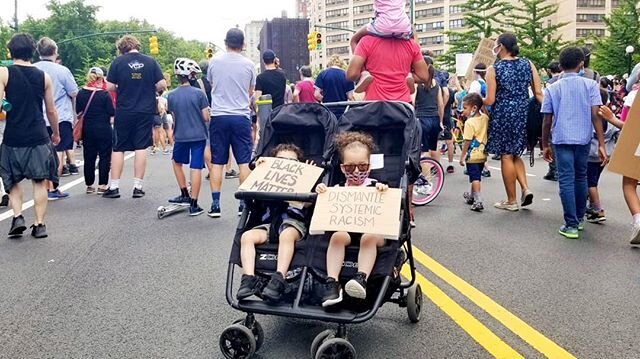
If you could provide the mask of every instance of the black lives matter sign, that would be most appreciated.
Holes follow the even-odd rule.
[[[244,181],[238,190],[245,191],[285,193],[309,193],[323,172],[322,168],[296,161],[269,157],[265,157],[263,162],[257,165],[248,178]]]

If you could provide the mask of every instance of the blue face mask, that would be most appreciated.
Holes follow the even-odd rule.
[[[578,73],[579,76],[584,76],[585,72],[584,67],[583,68],[582,67]]]

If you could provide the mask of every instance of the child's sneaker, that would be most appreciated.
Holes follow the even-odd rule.
[[[77,165],[73,164],[69,164],[68,167],[68,169],[71,175],[77,175],[79,174],[79,170]]]
[[[598,211],[596,211],[592,209],[588,209],[587,211],[586,220],[590,223],[600,223],[606,221],[605,211],[602,209]]]
[[[475,201],[472,195],[468,192],[464,192],[463,195],[464,200],[467,205],[473,205]]]
[[[208,216],[212,218],[220,218],[221,216],[221,209],[219,205],[212,204],[210,209],[207,213]]]
[[[491,177],[491,173],[488,169],[484,169],[482,172],[482,177],[489,178]]]
[[[358,272],[352,279],[347,282],[345,286],[345,290],[348,295],[353,298],[362,299],[366,299],[366,274],[362,273],[363,272]]]
[[[635,245],[640,245],[640,223],[635,223],[633,226],[631,239],[630,244]]]
[[[24,218],[22,215],[18,215],[20,216],[14,217],[13,216],[12,223],[10,230],[8,234],[9,238],[14,238],[21,237],[24,231],[27,229]]]
[[[286,285],[286,281],[282,274],[276,271],[271,277],[271,279],[265,288],[262,293],[264,299],[271,302],[276,302],[280,301],[280,299],[285,290]]]
[[[333,278],[328,278],[325,284],[325,294],[322,300],[322,307],[327,307],[332,306],[341,302],[342,300],[342,289],[339,282]]]
[[[51,201],[61,199],[67,198],[71,195],[67,192],[63,192],[58,189],[56,189],[56,190],[48,192],[48,200]]]
[[[455,173],[455,170],[453,166],[451,165],[449,165],[446,170],[446,171],[448,174],[452,174]]]
[[[565,226],[562,226],[559,231],[560,234],[565,237],[569,239],[578,239],[579,237],[579,232],[577,228],[573,228]]]
[[[372,75],[368,72],[367,71],[363,71],[360,76],[360,78],[358,82],[355,87],[354,92],[359,93],[365,92],[368,87],[374,79]]]
[[[5,193],[2,197],[2,199],[0,201],[0,207],[7,207],[9,204],[9,196],[6,194]]]
[[[205,212],[204,211],[200,206],[196,205],[197,206],[190,206],[189,211],[189,216],[196,216],[200,215]]]
[[[472,206],[471,205],[471,210],[477,212],[482,212],[484,209],[482,202],[474,202]]]
[[[189,205],[191,202],[191,198],[183,195],[180,195],[176,197],[168,200],[169,203],[183,205]]]
[[[239,301],[247,298],[255,294],[256,294],[257,286],[260,280],[254,275],[242,275],[240,287],[239,288],[236,297]]]
[[[118,188],[114,189],[110,189],[110,188],[108,189],[102,193],[102,197],[105,198],[120,198],[120,193]]]
[[[141,189],[135,187],[132,193],[132,198],[140,198],[144,197],[146,193]]]
[[[61,173],[61,177],[63,177],[70,176],[71,174],[70,170],[68,165],[63,165],[62,171]]]

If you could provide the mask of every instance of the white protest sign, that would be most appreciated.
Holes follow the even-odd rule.
[[[467,70],[472,61],[473,55],[474,54],[468,53],[462,53],[460,54],[456,54],[455,61],[456,75],[459,76],[466,76]]]
[[[384,154],[371,154],[370,157],[370,167],[372,170],[376,169],[380,169],[384,168]]]
[[[326,231],[343,231],[355,233],[364,233],[381,235],[388,239],[398,239],[400,227],[400,212],[402,191],[398,189],[392,189],[382,192],[373,187],[329,187],[326,192],[318,195],[310,229],[310,234],[320,234]]]
[[[323,169],[319,167],[292,160],[268,157],[264,157],[261,161],[239,188],[240,191],[274,192],[285,193],[306,193],[310,192],[317,181],[323,173]]]

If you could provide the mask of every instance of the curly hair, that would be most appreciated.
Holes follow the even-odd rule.
[[[344,152],[348,149],[357,147],[364,148],[371,154],[376,148],[373,138],[369,135],[362,132],[343,132],[338,134],[335,138],[335,142],[336,148],[342,159]]]
[[[273,157],[277,157],[278,153],[283,151],[287,151],[295,153],[296,156],[299,161],[303,160],[304,155],[302,150],[297,146],[293,144],[278,144],[271,152],[271,156]]]
[[[477,106],[478,110],[482,108],[483,104],[483,100],[481,96],[479,94],[475,93],[471,93],[466,95],[463,99],[463,104],[468,104],[472,106]]]

